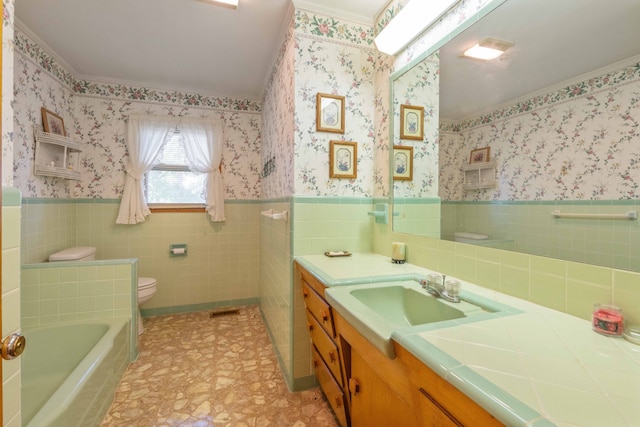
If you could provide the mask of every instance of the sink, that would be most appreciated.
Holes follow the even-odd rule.
[[[389,282],[329,287],[325,292],[326,299],[336,311],[377,348],[390,358],[395,357],[391,335],[403,335],[483,320],[506,314],[513,314],[514,310],[504,304],[461,290],[461,302],[455,303],[435,297],[421,288],[418,277],[414,280],[405,280]]]
[[[465,317],[465,313],[422,291],[402,286],[395,285],[391,286],[357,289],[350,292],[353,297],[385,319],[397,326],[409,326],[455,319]]]

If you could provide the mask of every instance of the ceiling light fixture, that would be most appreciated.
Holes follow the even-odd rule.
[[[411,0],[388,24],[378,35],[375,39],[375,44],[379,51],[390,55],[394,55],[445,13],[457,0]]]
[[[497,58],[503,54],[508,49],[514,45],[514,43],[494,38],[487,37],[472,47],[466,50],[463,54],[463,56],[483,60],[492,60]]]
[[[209,0],[214,4],[229,8],[236,9],[238,8],[238,1],[240,0]]]

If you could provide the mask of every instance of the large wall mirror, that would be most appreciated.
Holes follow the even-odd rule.
[[[394,207],[393,227],[395,231],[640,272],[640,221],[632,217],[640,208],[640,1],[564,0],[508,0],[429,55],[419,58],[391,76],[392,140],[391,169],[397,176],[394,152],[405,153],[397,147],[412,147],[413,180],[395,178],[392,187]],[[463,57],[461,52],[488,37],[513,43],[498,60],[482,61]],[[424,140],[408,139],[400,124],[407,105],[424,108]]]

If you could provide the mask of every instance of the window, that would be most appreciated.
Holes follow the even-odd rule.
[[[186,163],[184,143],[180,131],[177,130],[169,135],[169,141],[165,144],[160,163],[153,167],[146,175],[146,202],[154,208],[160,208],[176,204],[202,207],[205,203],[205,190],[206,174],[195,173],[190,171]]]

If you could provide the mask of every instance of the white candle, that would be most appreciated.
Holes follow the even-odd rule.
[[[405,250],[406,246],[405,243],[401,242],[393,242],[392,245],[392,258],[393,260],[397,260],[404,261],[405,259]]]

